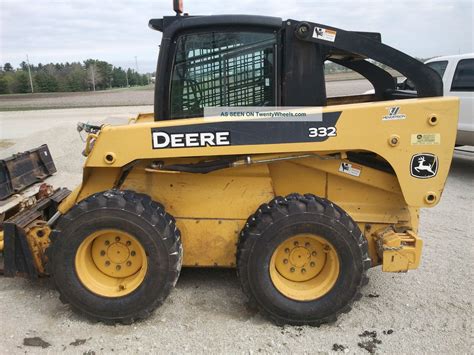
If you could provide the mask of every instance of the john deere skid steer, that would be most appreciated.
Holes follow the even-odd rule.
[[[142,114],[125,125],[80,125],[88,134],[82,183],[69,194],[63,192],[49,207],[48,213],[29,213],[36,205],[21,212],[21,225],[12,220],[5,222],[5,274],[51,275],[63,301],[89,317],[109,323],[118,322],[129,323],[147,316],[167,298],[177,281],[182,266],[236,268],[244,294],[252,306],[277,323],[317,325],[335,320],[340,313],[349,311],[353,302],[361,296],[361,287],[368,283],[367,269],[380,265],[385,272],[405,272],[420,265],[422,242],[418,234],[419,208],[434,207],[440,200],[450,166],[456,136],[458,99],[442,97],[442,82],[437,73],[415,59],[382,43],[380,34],[348,31],[317,23],[260,16],[229,15],[215,16],[187,16],[176,6],[177,15],[150,20],[150,28],[163,32],[157,68],[154,113]],[[375,94],[327,98],[323,65],[328,60],[361,74],[373,84]],[[384,66],[395,69],[416,84],[416,93],[397,90],[395,80]]]

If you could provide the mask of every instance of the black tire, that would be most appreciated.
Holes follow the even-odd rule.
[[[162,205],[151,200],[149,196],[129,191],[109,190],[91,196],[78,203],[59,219],[51,236],[51,244],[47,251],[48,260],[47,269],[53,279],[61,300],[89,318],[111,324],[119,322],[129,324],[136,320],[148,317],[154,309],[161,305],[177,282],[182,264],[182,246],[179,231],[176,227],[174,218],[165,212]],[[132,234],[141,244],[146,253],[147,269],[143,281],[133,292],[121,297],[103,297],[92,292],[82,284],[76,273],[75,256],[79,246],[92,232],[108,228],[113,228]]]
[[[310,325],[317,326],[321,324],[335,321],[340,313],[349,311],[353,302],[361,297],[360,288],[369,282],[365,272],[371,267],[371,261],[368,255],[368,246],[367,241],[356,224],[346,212],[329,201],[310,194],[303,195],[292,194],[285,197],[276,197],[270,203],[261,205],[255,214],[251,215],[241,233],[238,246],[237,261],[237,270],[243,291],[247,297],[250,306],[258,309],[267,317],[279,325],[287,324],[296,325]],[[333,245],[337,253],[340,265],[339,274],[333,287],[321,297],[313,300],[305,301],[294,300],[283,295],[274,285],[271,279],[269,267],[272,254],[282,242],[299,233],[310,233],[320,235]]]

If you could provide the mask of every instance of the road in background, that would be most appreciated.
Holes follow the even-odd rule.
[[[21,94],[9,95],[0,95],[0,111],[43,109],[53,109],[66,108],[124,106],[153,105],[154,97],[153,85],[145,87],[137,87],[126,89],[120,89],[92,92],[56,93]],[[373,88],[367,80],[335,80],[326,83],[327,96],[356,94],[360,94]],[[337,75],[339,79],[349,76],[349,74]]]

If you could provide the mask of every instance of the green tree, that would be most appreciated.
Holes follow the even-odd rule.
[[[82,67],[79,63],[74,63],[71,65],[71,69],[67,76],[68,87],[70,91],[86,91],[88,87],[87,76],[86,69]]]
[[[44,92],[54,92],[58,91],[58,82],[55,76],[49,73],[45,70],[38,72],[35,75],[35,80],[37,91]]]
[[[20,64],[20,66],[21,70],[26,71],[28,70],[28,64],[24,61],[23,60]]]
[[[17,70],[15,73],[14,81],[13,86],[13,92],[16,93],[27,93],[31,91],[29,79],[28,74],[21,70]]]
[[[120,67],[116,68],[113,68],[112,75],[112,86],[115,87],[126,87],[127,83],[126,72]]]
[[[6,72],[13,72],[14,70],[12,65],[10,65],[12,64],[8,62],[4,64],[3,69]]]
[[[102,79],[101,83],[99,84],[99,88],[102,89],[110,88],[111,86],[113,70],[113,66],[110,64],[104,61],[97,61],[96,64],[98,72],[99,72]]]
[[[1,74],[0,75],[0,94],[6,94],[10,93],[9,88],[8,81],[5,75]]]

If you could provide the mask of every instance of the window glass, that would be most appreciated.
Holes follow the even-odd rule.
[[[454,75],[452,84],[451,91],[474,91],[474,59],[464,59],[459,61]]]
[[[446,69],[448,62],[449,61],[435,61],[437,62],[432,62],[425,64],[437,72],[442,79]]]
[[[170,101],[171,118],[179,118],[203,116],[203,107],[226,106],[266,106],[275,105],[274,60],[274,45],[277,41],[274,33],[231,32],[212,32],[183,35],[177,40],[177,47],[172,77]]]

